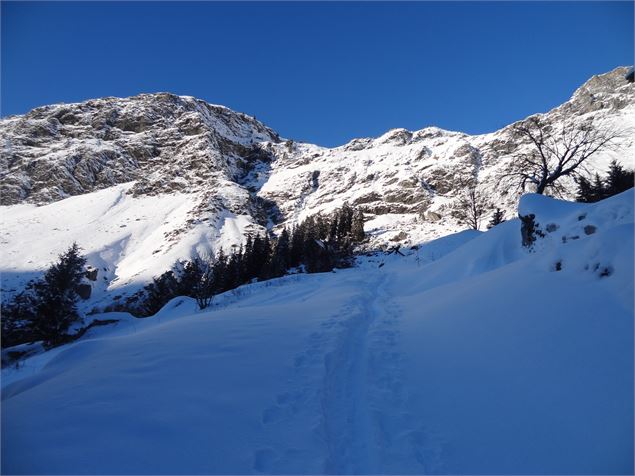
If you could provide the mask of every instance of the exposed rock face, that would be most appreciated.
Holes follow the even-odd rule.
[[[360,206],[370,217],[388,214],[408,214],[425,217],[448,217],[456,197],[466,187],[475,185],[509,216],[514,214],[517,200],[521,190],[502,182],[501,178],[510,167],[516,154],[532,146],[515,135],[512,125],[490,134],[472,136],[431,127],[412,132],[401,129],[392,130],[377,139],[356,139],[341,147],[329,149],[307,144],[295,144],[293,150],[286,150],[282,144],[272,145],[275,157],[269,179],[259,194],[275,202],[287,219],[304,216],[321,210],[328,211],[344,201]],[[618,68],[612,72],[592,78],[579,89],[567,103],[543,115],[544,122],[556,128],[565,120],[592,117],[604,126],[625,128],[635,125],[635,87],[624,78],[628,68]],[[622,138],[621,150],[617,154],[600,153],[590,161],[590,168],[604,171],[612,158],[621,159],[628,167],[632,167],[635,149],[634,134]],[[319,187],[310,189],[304,185],[315,172],[319,171]],[[572,180],[563,179],[563,183],[571,198],[575,185]],[[443,222],[451,227],[455,225],[447,218]]]
[[[223,200],[228,182],[234,184],[253,167],[259,165],[259,158],[249,156],[256,143],[278,141],[278,135],[251,117],[192,98],[163,93],[137,96],[125,99],[105,98],[77,104],[40,107],[23,116],[6,118],[0,122],[0,172],[2,176],[0,188],[2,206],[25,202],[41,204],[131,181],[136,181],[131,193],[148,195],[179,191],[219,191],[217,199],[225,205],[234,205],[233,200]]]
[[[93,282],[97,280],[99,269],[95,268],[91,266],[88,266],[85,272],[85,276],[87,280],[93,281]]]
[[[633,89],[632,82],[629,82],[626,77],[630,69],[627,67],[620,67],[607,74],[596,75],[591,78],[574,93],[572,100],[566,103],[557,110],[563,114],[583,114],[603,109],[610,109],[619,110],[633,104]]]
[[[92,291],[92,287],[90,284],[86,283],[80,283],[75,289],[79,297],[84,300],[88,300],[91,296]]]

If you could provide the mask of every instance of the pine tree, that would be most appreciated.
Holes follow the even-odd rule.
[[[195,258],[187,262],[183,265],[183,269],[178,280],[178,294],[191,297],[195,297],[195,290],[201,278],[203,270],[203,261],[198,257]]]
[[[146,316],[150,316],[155,314],[170,300],[179,295],[179,283],[173,271],[169,270],[158,277],[153,278],[153,282],[144,287],[145,295],[145,299],[141,307],[141,312]]]
[[[599,201],[622,192],[634,186],[634,171],[626,170],[614,160],[611,163],[605,179],[603,180],[596,172],[592,184],[586,177],[581,177],[577,180],[578,186],[576,200],[580,202],[591,203]]]
[[[241,273],[243,282],[249,282],[253,276],[251,270],[252,270],[253,256],[253,238],[249,234],[245,243],[243,254],[243,258],[241,264]]]
[[[352,219],[351,230],[352,240],[357,243],[359,243],[363,241],[365,237],[364,226],[364,216],[361,210],[358,209],[354,211]]]
[[[76,305],[78,297],[76,290],[84,275],[84,268],[86,260],[80,253],[80,247],[74,242],[67,251],[59,256],[59,260],[48,269],[43,279],[34,285],[35,295],[37,304],[36,313],[31,325],[34,332],[44,341],[46,346],[55,345],[63,340],[69,328],[73,323],[81,321]]]
[[[272,252],[272,245],[268,235],[263,236],[262,247],[262,254],[261,267],[258,276],[261,279],[269,279],[271,276],[271,272],[270,268]]]
[[[290,267],[290,237],[285,227],[276,242],[271,260],[270,272],[272,277],[278,277],[283,276]]]
[[[316,236],[318,239],[325,240],[328,238],[330,230],[330,223],[328,219],[324,217],[319,213],[315,218],[315,222]]]
[[[9,347],[27,342],[33,342],[41,339],[33,328],[33,323],[37,316],[37,301],[31,284],[31,287],[17,294],[8,302],[2,306],[1,331],[2,338],[1,342],[3,348]]]
[[[291,235],[290,243],[290,249],[289,256],[290,264],[289,262],[290,267],[295,267],[299,266],[302,262],[304,254],[305,228],[306,229],[305,223],[304,222],[295,226]]]
[[[226,285],[228,289],[232,289],[242,284],[243,275],[241,271],[242,265],[243,252],[242,247],[237,251],[233,253],[228,260],[226,274]]]
[[[329,228],[329,236],[328,238],[330,242],[335,242],[337,239],[337,234],[339,227],[338,217],[338,213],[334,213],[331,218]]]
[[[504,217],[505,213],[499,208],[496,208],[496,210],[493,214],[487,226],[487,229],[490,229],[501,223],[505,221]]]
[[[606,196],[613,196],[631,188],[634,186],[634,172],[625,170],[623,167],[618,164],[616,160],[613,160],[610,165],[606,179]]]
[[[593,198],[593,187],[589,181],[586,177],[579,177],[577,181],[577,190],[576,201],[584,203],[590,203]]]
[[[221,248],[218,253],[214,262],[213,271],[213,280],[215,293],[220,293],[224,292],[229,289],[227,286],[226,274],[227,268],[227,258],[222,248]]]
[[[337,215],[338,226],[337,233],[337,238],[339,242],[344,242],[345,238],[348,236],[351,231],[353,215],[353,211],[351,207],[345,202]]]
[[[606,192],[604,184],[598,173],[596,173],[593,182],[591,186],[591,190],[590,201],[592,203],[599,201],[606,198]]]
[[[267,273],[266,265],[268,264],[270,251],[270,243],[268,237],[257,235],[253,240],[253,250],[246,266],[248,270],[247,279],[250,279],[264,277]]]
[[[304,221],[305,231],[302,247],[302,262],[311,273],[317,267],[318,253],[316,241],[318,239],[316,225],[314,217],[309,217]]]

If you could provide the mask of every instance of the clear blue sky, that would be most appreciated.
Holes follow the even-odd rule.
[[[415,130],[430,125],[473,133],[489,132],[535,112],[545,111],[567,100],[575,89],[591,76],[633,62],[633,2],[551,2],[291,3],[128,3],[118,2],[96,3],[15,3],[2,1],[2,115],[24,113],[36,106],[58,102],[74,102],[101,96],[129,96],[144,92],[166,91],[194,96],[256,116],[284,136],[329,146],[340,145],[355,137],[376,136],[395,126]]]

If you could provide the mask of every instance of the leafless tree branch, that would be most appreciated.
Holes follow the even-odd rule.
[[[531,153],[524,151],[517,154],[509,171],[502,174],[501,178],[511,182],[524,191],[529,184],[534,185],[536,193],[543,194],[547,188],[560,195],[564,190],[558,181],[564,176],[576,177],[586,172],[584,164],[590,157],[600,151],[614,148],[618,139],[624,135],[623,131],[606,127],[589,120],[583,122],[567,121],[557,130],[546,122],[539,116],[533,116],[513,126],[513,132],[519,139],[531,147]]]

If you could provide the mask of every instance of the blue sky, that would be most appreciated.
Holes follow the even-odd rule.
[[[166,91],[194,96],[256,116],[283,136],[330,146],[340,145],[355,137],[376,136],[395,126],[415,130],[430,125],[473,133],[489,132],[535,112],[545,111],[567,100],[573,91],[590,76],[633,62],[633,2],[536,2],[272,3],[70,2],[2,2],[2,115],[24,113],[36,106],[58,102],[74,102],[101,96],[129,96],[144,92]]]

